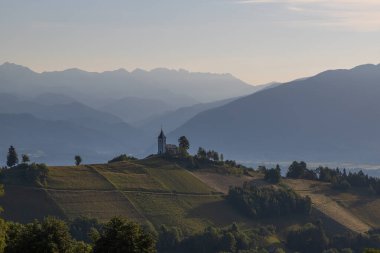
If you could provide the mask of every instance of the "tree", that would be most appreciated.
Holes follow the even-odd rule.
[[[219,156],[218,152],[214,151],[213,152],[213,160],[215,161],[219,161]]]
[[[211,160],[213,157],[213,151],[210,150],[206,152],[208,153],[206,154],[208,159]]]
[[[157,246],[158,250],[164,252],[172,250],[177,248],[183,238],[182,231],[178,228],[177,227],[169,228],[164,225],[161,225],[159,232],[159,234]]]
[[[82,160],[81,156],[77,155],[75,157],[75,162],[76,166],[79,166],[81,164]]]
[[[150,234],[144,232],[141,226],[134,222],[130,222],[120,218],[113,218],[105,225],[103,229],[100,233],[100,237],[95,243],[93,250],[94,253],[101,253],[105,252],[112,253],[126,252],[131,253],[152,253],[156,252],[156,248],[155,250],[156,243]]]
[[[12,223],[10,224],[8,229],[7,244],[5,250],[6,253],[31,252],[45,252],[49,253],[58,252],[67,253],[71,252],[74,242],[71,237],[69,230],[65,222],[51,217],[49,217],[40,222],[36,220],[34,222],[24,225]]]
[[[329,241],[321,225],[319,224],[316,225],[309,223],[300,228],[294,228],[288,231],[287,238],[287,244],[290,249],[301,252],[305,252],[316,253],[323,252],[328,245]]]
[[[276,184],[280,182],[281,178],[281,170],[279,166],[280,165],[276,165],[276,168],[268,169],[270,170],[265,169],[265,180],[271,183],[275,183]]]
[[[288,171],[286,177],[291,178],[302,178],[302,177],[305,173],[307,169],[307,167],[306,163],[302,161],[298,163],[299,162],[295,161],[289,166]]]
[[[19,161],[17,152],[16,151],[14,147],[12,146],[11,145],[8,151],[7,160],[7,165],[8,167],[12,167],[18,164]]]
[[[206,150],[201,147],[200,146],[197,152],[197,154],[198,158],[202,159],[206,159],[207,155]]]
[[[99,223],[97,219],[93,218],[88,218],[83,216],[75,218],[73,221],[71,221],[69,225],[70,231],[70,233],[76,240],[81,241],[88,243],[92,241],[94,235],[97,235],[101,229],[102,225]]]
[[[26,163],[30,162],[30,159],[28,155],[26,154],[22,154],[22,163]]]
[[[190,147],[189,141],[188,140],[185,136],[181,136],[178,140],[179,145],[179,149],[182,154],[187,154],[187,152]]]

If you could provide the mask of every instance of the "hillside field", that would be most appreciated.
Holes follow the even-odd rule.
[[[187,170],[173,163],[160,158],[152,158],[143,160],[91,165],[50,167],[45,186],[41,187],[31,185],[17,178],[7,178],[5,186],[6,195],[0,199],[0,205],[4,207],[3,217],[7,219],[24,222],[50,215],[68,219],[72,219],[79,216],[93,217],[105,222],[115,216],[123,216],[147,225],[157,228],[163,224],[171,226],[180,226],[189,233],[199,231],[210,225],[226,226],[236,221],[246,224],[249,220],[241,215],[225,201],[222,193],[206,184]]]
[[[380,201],[370,197],[365,198],[353,193],[344,193],[339,194],[330,190],[326,185],[306,180],[283,180],[284,184],[296,190],[299,194],[311,196],[313,203],[312,217],[295,217],[278,218],[256,221],[242,214],[225,199],[229,186],[240,186],[245,182],[249,181],[255,184],[266,184],[261,173],[253,171],[247,174],[231,175],[216,172],[206,166],[196,170],[188,170],[183,163],[158,157],[153,157],[140,160],[91,165],[50,167],[44,187],[26,182],[19,177],[17,171],[10,173],[2,179],[5,186],[5,196],[0,199],[0,204],[4,209],[2,215],[5,219],[23,222],[39,219],[49,215],[67,219],[73,219],[80,216],[92,217],[104,222],[115,216],[123,216],[157,230],[163,224],[170,226],[178,226],[188,234],[200,231],[209,225],[226,226],[234,222],[244,227],[250,227],[262,224],[275,224],[280,230],[290,225],[301,224],[318,219],[322,219],[332,233],[350,230],[356,232],[364,232],[370,228],[379,226],[380,214],[376,211],[380,205]]]

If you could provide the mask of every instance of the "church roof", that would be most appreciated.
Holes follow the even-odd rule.
[[[161,130],[161,131],[158,137],[159,138],[161,139],[166,137],[162,129]]]

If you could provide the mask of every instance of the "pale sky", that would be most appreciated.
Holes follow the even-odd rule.
[[[75,67],[91,71],[100,71],[124,68],[131,71],[136,68],[150,69],[161,67],[203,72],[230,73],[243,80],[252,84],[259,84],[275,81],[286,81],[315,74],[326,69],[347,68],[366,63],[380,63],[380,0],[149,0],[0,0],[0,64],[7,61],[27,66],[36,71],[59,70]]]

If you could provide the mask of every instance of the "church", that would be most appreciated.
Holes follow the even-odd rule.
[[[179,153],[178,147],[176,145],[172,144],[167,144],[166,141],[166,137],[162,129],[158,137],[158,155],[168,154],[175,155]]]

